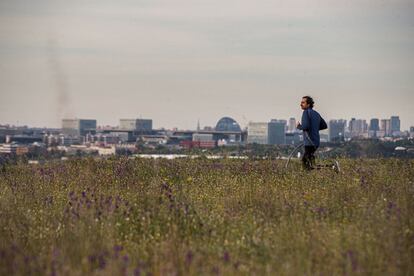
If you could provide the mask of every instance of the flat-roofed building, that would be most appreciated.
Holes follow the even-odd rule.
[[[384,132],[384,136],[390,136],[391,134],[391,120],[389,119],[382,119],[380,122],[380,131]]]
[[[213,136],[213,134],[194,133],[192,137],[192,140],[195,141],[214,141]]]
[[[153,126],[152,125],[153,123],[151,119],[120,119],[120,123],[119,127],[121,130],[140,131],[151,131]]]
[[[399,132],[401,131],[400,124],[400,120],[399,116],[391,116],[390,121],[390,130],[391,134],[401,133]]]
[[[284,144],[286,143],[286,139],[285,132],[286,121],[283,120],[281,121],[274,120],[270,122],[251,122],[248,124],[248,128],[247,143],[250,144],[256,143],[257,144],[265,144],[269,145]]]
[[[329,123],[329,141],[334,142],[344,141],[345,135],[346,120],[341,119],[339,120],[330,120]]]
[[[257,144],[268,144],[269,142],[269,137],[268,132],[269,130],[268,123],[264,122],[249,122],[248,126],[248,130],[247,143],[250,144],[256,143]]]
[[[297,132],[289,132],[285,134],[286,140],[286,144],[289,145],[297,145],[301,142],[303,138],[301,133]]]
[[[14,143],[7,143],[5,144],[1,144],[0,147],[0,154],[16,154],[17,150],[19,146],[18,144]]]
[[[62,122],[62,134],[66,135],[67,136],[73,136],[75,137],[86,136],[86,134],[96,134],[97,122],[96,120],[86,119],[63,119]]]
[[[276,145],[282,145],[286,144],[286,130],[287,122],[286,120],[282,120],[272,119],[270,123],[269,124],[269,144]]]
[[[370,120],[369,130],[372,131],[378,131],[380,130],[379,125],[379,119],[375,118],[374,118]]]

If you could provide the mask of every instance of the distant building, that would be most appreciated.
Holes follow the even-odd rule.
[[[11,143],[9,144],[1,144],[0,147],[0,154],[4,154],[15,155],[19,146],[19,145],[15,143]]]
[[[113,146],[101,147],[92,147],[90,148],[97,151],[99,155],[103,156],[108,155],[115,155],[116,153],[116,146],[112,145]]]
[[[213,136],[213,134],[208,134],[194,133],[192,137],[192,141],[214,141]]]
[[[296,119],[292,117],[292,118],[289,119],[288,126],[288,132],[295,132],[296,130]]]
[[[119,126],[121,130],[138,131],[151,131],[153,126],[151,125],[153,124],[151,119],[120,119],[120,126]]]
[[[369,130],[372,131],[378,131],[380,130],[379,125],[379,119],[375,118],[374,118],[370,120]]]
[[[248,130],[247,143],[250,144],[254,143],[259,144],[268,144],[269,142],[269,133],[268,135],[269,128],[268,123],[262,122],[249,122],[248,126]]]
[[[351,137],[358,137],[362,136],[366,133],[368,129],[368,124],[367,126],[366,120],[352,118],[350,122],[349,123],[349,130]]]
[[[214,128],[210,126],[206,126],[202,129],[205,131],[213,131],[214,129]]]
[[[380,122],[380,131],[383,132],[384,136],[390,136],[391,134],[391,120],[389,119],[382,119]]]
[[[377,132],[381,131],[380,130],[379,125],[379,119],[375,118],[372,118],[370,121],[368,132],[368,138],[377,138]]]
[[[133,132],[127,132],[115,131],[111,131],[107,133],[113,136],[119,137],[119,141],[123,143],[129,142],[133,142],[136,141],[136,137],[131,133]]]
[[[395,134],[400,133],[401,129],[400,128],[400,121],[399,116],[391,116],[390,121],[390,129],[391,135]]]
[[[44,142],[49,146],[55,146],[59,144],[59,136],[57,135],[45,135],[44,138]]]
[[[239,124],[233,119],[229,117],[222,117],[218,122],[215,128],[216,131],[226,131],[241,132],[241,129]]]
[[[285,143],[288,145],[295,145],[299,144],[302,140],[303,138],[301,133],[299,132],[289,132],[285,134],[286,139]]]
[[[128,142],[128,140],[127,138],[123,140],[122,139],[120,136],[120,135],[97,133],[99,134],[87,136],[86,142],[98,144],[97,145],[109,146],[107,145],[115,145],[120,143],[121,142]],[[129,135],[126,133],[122,133],[122,135]]]
[[[410,128],[410,137],[414,137],[414,126],[413,126],[411,127]]]
[[[29,151],[29,147],[26,145],[22,145],[13,142],[13,143],[0,144],[0,154],[11,155],[24,155],[28,153]]]
[[[43,138],[42,136],[38,136],[20,135],[15,135],[13,136],[9,135],[7,136],[6,137],[6,143],[10,143],[15,142],[21,144],[31,144],[37,142],[43,142]]]
[[[0,126],[0,137],[6,137],[8,135],[22,135],[23,133],[23,129],[21,128],[15,128],[7,126]]]
[[[344,141],[345,136],[345,132],[346,120],[341,120],[343,119],[339,120],[330,120],[329,123],[329,141],[333,142],[340,141]]]
[[[97,122],[96,120],[78,119],[63,119],[62,122],[62,134],[69,136],[77,137],[84,136],[89,133],[92,134],[96,134]]]
[[[286,121],[280,121],[274,120],[268,123],[262,122],[250,122],[248,126],[248,130],[247,143],[268,144],[273,144],[271,145],[280,144],[285,144],[286,142],[285,131]]]
[[[138,141],[148,145],[165,145],[167,144],[169,139],[167,135],[161,134],[157,134],[153,135],[140,135],[138,139]]]
[[[70,146],[76,144],[80,144],[82,143],[82,139],[81,141],[80,136],[67,136],[63,135],[59,137],[59,145],[66,146]]]
[[[186,149],[199,148],[214,148],[217,146],[217,142],[213,140],[211,141],[196,141],[182,140],[184,141],[180,141],[180,146]]]
[[[280,120],[272,119],[270,123],[269,124],[269,144],[274,145],[282,145],[286,144],[286,131],[287,121],[285,120]]]

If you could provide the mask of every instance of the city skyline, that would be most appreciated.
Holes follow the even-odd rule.
[[[0,126],[19,127],[59,129],[63,127],[66,121],[81,120],[92,121],[96,121],[96,127],[101,128],[109,127],[117,129],[125,129],[130,127],[138,121],[142,124],[144,121],[150,129],[165,129],[196,130],[215,129],[223,119],[233,121],[243,129],[247,129],[250,123],[265,123],[284,122],[287,131],[297,131],[296,122],[301,120],[293,117],[283,118],[272,118],[262,121],[249,121],[245,126],[241,124],[233,118],[228,116],[222,116],[215,124],[209,125],[203,125],[201,128],[200,120],[197,120],[197,124],[196,127],[188,128],[187,129],[174,127],[153,127],[153,120],[150,118],[120,118],[118,124],[113,125],[103,124],[99,124],[99,120],[95,118],[81,118],[75,117],[62,119],[60,126],[56,127],[44,126],[16,125],[8,123],[4,123],[0,122]],[[358,133],[372,131],[378,131],[387,129],[387,131],[408,132],[414,128],[414,126],[410,126],[406,129],[403,129],[399,115],[394,115],[387,118],[372,118],[368,119],[364,118],[357,118],[353,117],[348,119],[342,118],[324,118],[329,122],[343,122],[346,129],[349,129],[350,132],[356,131]],[[328,128],[325,132],[329,132]]]
[[[93,0],[89,1],[5,0],[0,3],[0,115],[0,123],[57,127],[64,117],[95,118],[103,125],[116,125],[119,118],[152,118],[155,128],[195,129],[198,119],[203,126],[214,126],[219,118],[229,115],[245,127],[249,121],[259,122],[277,118],[300,118],[299,100],[304,95],[314,96],[316,103],[315,107],[325,119],[375,118],[383,119],[399,114],[403,131],[414,125],[414,112],[411,106],[414,101],[414,52],[414,20],[412,16],[414,3],[402,0],[390,2],[362,1],[331,2],[322,0],[312,1],[265,1],[258,3],[247,1],[185,1],[181,0],[127,1]]]

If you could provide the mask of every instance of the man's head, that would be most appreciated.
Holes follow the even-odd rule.
[[[303,111],[304,110],[305,110],[309,108],[313,108],[314,104],[314,101],[312,97],[308,96],[303,96],[305,97],[302,97],[301,103],[300,105]]]

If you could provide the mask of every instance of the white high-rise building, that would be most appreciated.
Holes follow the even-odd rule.
[[[289,119],[288,126],[288,132],[290,132],[291,133],[296,131],[296,119],[292,117],[292,118]]]

